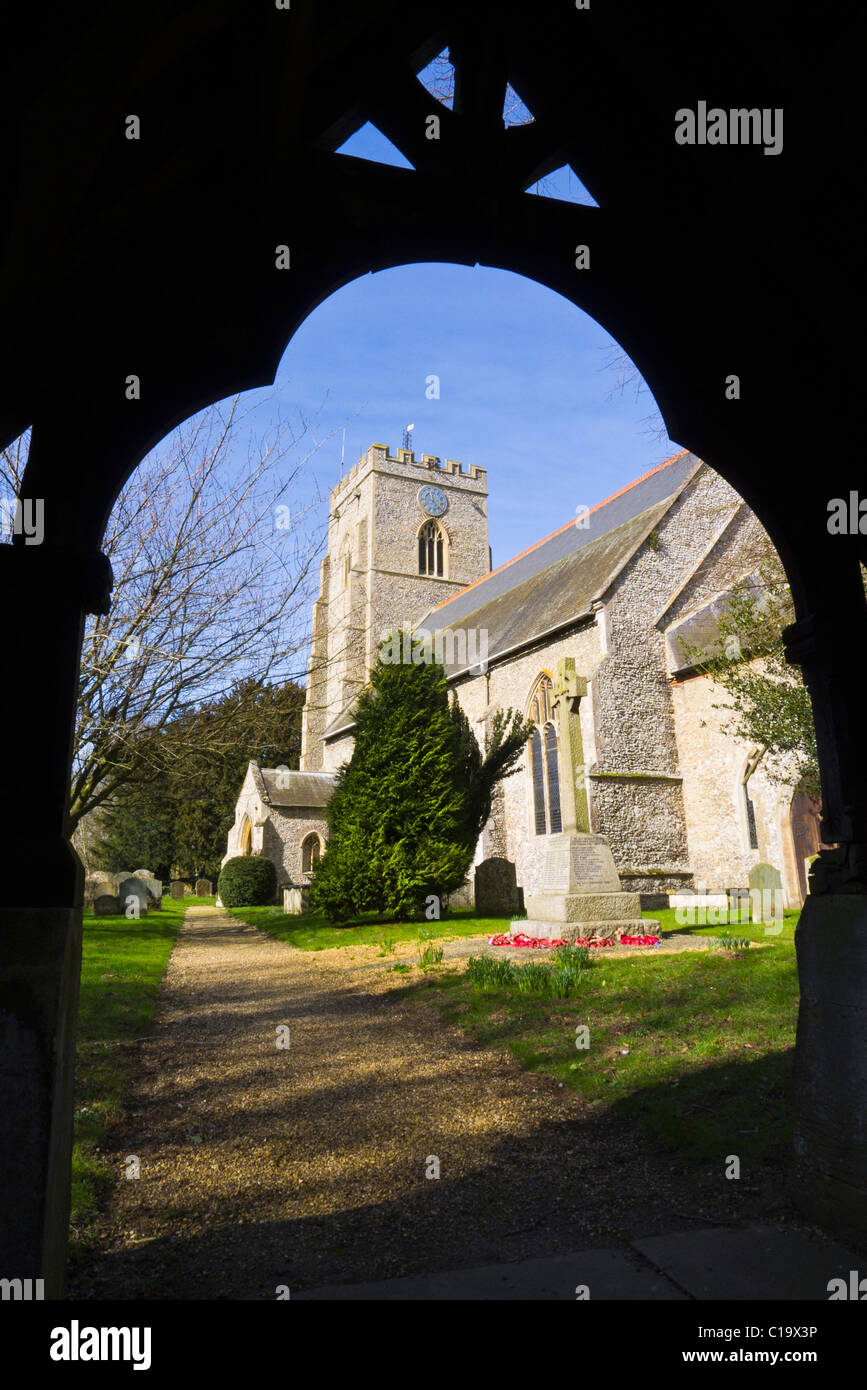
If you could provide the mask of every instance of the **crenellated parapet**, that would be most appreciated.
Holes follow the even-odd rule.
[[[462,462],[447,458],[443,460],[434,455],[422,454],[417,458],[413,450],[399,447],[392,455],[389,445],[373,443],[368,450],[331,490],[330,499],[332,511],[340,506],[365,477],[369,469],[389,471],[394,467],[417,470],[420,483],[434,473],[442,480],[460,480],[465,484],[476,484],[479,492],[485,494],[487,469],[472,464],[465,470]]]

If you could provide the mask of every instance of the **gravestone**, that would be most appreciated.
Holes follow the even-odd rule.
[[[283,910],[285,914],[296,915],[303,913],[307,907],[307,891],[303,886],[283,886]]]
[[[198,878],[195,884],[195,894],[198,896],[211,896],[213,891],[212,884],[210,880],[203,878]]]
[[[143,916],[147,915],[149,904],[149,895],[147,885],[139,878],[131,876],[120,882],[118,889],[118,897],[121,911],[125,914],[130,898],[134,898],[138,904],[138,915]]]
[[[147,870],[137,870],[131,876],[144,882],[148,890],[149,898],[149,906],[160,909],[163,890],[161,881],[156,878]]]
[[[505,913],[514,914],[520,910],[515,864],[504,857],[490,857],[476,866],[474,878],[474,894],[475,910],[481,915]]]
[[[86,877],[84,888],[84,907],[93,907],[96,898],[102,895],[116,895],[118,881],[117,876],[104,872],[97,872]]]
[[[186,885],[180,880],[172,880],[170,892],[173,899],[180,899],[184,897],[184,890]]]
[[[120,906],[118,897],[110,894],[100,894],[95,898],[93,908],[95,916],[100,917],[118,915],[120,911]]]
[[[781,922],[783,918],[783,901],[781,872],[770,864],[761,863],[754,866],[749,873],[749,886],[752,909],[753,922]]]
[[[184,882],[183,889],[182,897],[194,896],[194,891],[192,885]]]

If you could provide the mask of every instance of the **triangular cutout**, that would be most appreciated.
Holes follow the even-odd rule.
[[[504,126],[508,128],[515,126],[525,125],[533,122],[535,118],[510,83],[507,83],[502,114]]]
[[[455,71],[449,57],[449,51],[447,47],[421,70],[417,75],[419,81],[434,98],[449,109],[453,108],[455,84]]]
[[[352,135],[335,152],[378,163],[406,169],[415,168],[389,139],[371,122],[367,122]]]
[[[564,165],[529,187],[526,192],[539,196],[594,207],[599,206],[569,165]]]

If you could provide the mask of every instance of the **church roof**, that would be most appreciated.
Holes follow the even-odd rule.
[[[416,626],[432,632],[480,629],[487,631],[488,662],[555,629],[580,620],[604,594],[631,556],[703,464],[700,459],[685,449],[589,510],[586,526],[577,526],[575,519],[428,611]],[[355,699],[324,730],[327,739],[352,729]],[[461,659],[443,662],[447,675],[454,676],[471,664]]]
[[[428,612],[419,625],[431,631],[487,630],[488,662],[551,631],[579,620],[603,594],[702,463],[685,450],[589,511],[586,528],[570,522],[529,549]],[[447,674],[452,676],[472,663],[474,651],[468,660],[444,661]]]
[[[670,505],[686,483],[701,466],[701,461],[688,451],[683,450],[589,510],[587,527],[578,527],[574,519],[430,610],[418,625],[427,627],[453,626],[491,600],[517,588],[523,581],[548,569],[557,561],[596,541],[602,536],[630,521],[657,504]]]
[[[556,561],[546,569],[529,576],[521,583],[447,624],[439,622],[440,612],[434,609],[422,625],[432,631],[463,629],[487,632],[487,663],[552,631],[568,626],[591,614],[592,606],[602,595],[648,533],[665,513],[666,503],[660,503]],[[467,659],[465,641],[450,662],[448,658],[449,648],[446,644],[443,663],[448,677],[467,669],[479,660],[479,647],[472,648]]]
[[[265,799],[274,807],[326,807],[334,789],[336,778],[334,774],[319,772],[301,772],[279,768],[275,769],[257,768],[264,785]]]
[[[696,664],[722,654],[719,627],[720,620],[731,608],[732,592],[729,588],[671,626],[666,633],[667,657],[670,671],[677,677],[695,671]],[[760,570],[754,570],[739,581],[749,587],[758,612],[765,611],[767,596]],[[782,603],[783,614],[793,621],[796,615],[789,599]]]

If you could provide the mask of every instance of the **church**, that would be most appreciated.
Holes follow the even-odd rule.
[[[497,708],[517,708],[536,724],[518,772],[498,786],[490,818],[478,842],[474,866],[493,856],[511,861],[525,896],[540,892],[546,849],[568,823],[606,839],[624,892],[640,895],[642,908],[664,907],[677,892],[718,893],[746,885],[751,867],[768,862],[781,872],[785,907],[801,907],[807,891],[806,860],[819,849],[818,807],[802,792],[777,785],[764,775],[760,750],[723,733],[720,688],[690,665],[686,653],[710,649],[731,584],[754,573],[760,523],[738,493],[706,463],[684,450],[492,570],[488,533],[486,469],[374,443],[331,492],[328,539],[313,616],[300,769],[247,767],[225,858],[258,852],[273,859],[287,911],[300,911],[314,865],[327,844],[326,810],[336,772],[353,754],[353,706],[385,639],[397,629],[426,635],[482,745]],[[473,871],[452,905],[473,904]],[[566,779],[562,751],[567,718],[570,732]]]

